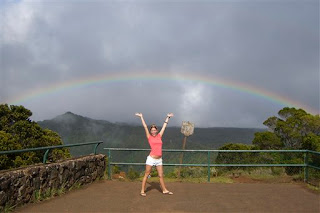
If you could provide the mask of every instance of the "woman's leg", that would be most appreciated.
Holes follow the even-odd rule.
[[[163,192],[168,192],[168,190],[166,189],[163,177],[163,167],[162,165],[158,165],[157,167],[156,165],[157,172],[158,170],[158,175],[160,180],[160,184]]]
[[[146,164],[146,168],[142,183],[141,193],[144,193],[145,191],[146,182],[149,174],[150,174],[152,167],[153,166],[147,165]]]

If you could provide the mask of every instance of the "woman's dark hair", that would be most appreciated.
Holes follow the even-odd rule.
[[[152,128],[156,128],[154,129],[158,130],[157,126],[154,124],[151,125],[149,130],[151,131]]]

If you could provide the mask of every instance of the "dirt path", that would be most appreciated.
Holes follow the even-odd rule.
[[[32,213],[41,212],[108,212],[320,212],[320,195],[311,192],[300,185],[291,184],[242,183],[227,184],[201,183],[167,183],[167,188],[175,193],[172,195],[164,195],[160,193],[159,183],[147,183],[147,197],[143,197],[139,195],[141,182],[124,182],[103,180],[77,190],[71,191],[64,195],[39,203],[27,205],[16,210],[15,212],[28,212]]]

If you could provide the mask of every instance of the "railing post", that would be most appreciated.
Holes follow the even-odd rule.
[[[208,151],[208,180],[206,181],[210,182],[210,151]]]
[[[304,182],[308,182],[308,152],[307,150],[304,154],[304,166],[305,164],[304,169]]]
[[[50,150],[51,149],[47,149],[44,155],[43,159],[43,163],[46,164],[48,154]]]
[[[97,148],[100,144],[101,143],[97,143],[94,148],[94,154],[95,156],[97,152]]]
[[[108,179],[111,180],[111,163],[110,165],[111,161],[111,151],[112,150],[108,149]]]

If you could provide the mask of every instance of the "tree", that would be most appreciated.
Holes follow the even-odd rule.
[[[254,155],[254,153],[242,152],[238,153],[228,152],[219,152],[219,153],[216,160],[218,162],[216,163],[227,164],[235,164],[248,163],[252,163],[252,159],[250,157]],[[250,150],[255,149],[255,147],[251,145],[249,145],[238,143],[228,143],[219,148],[219,150]]]
[[[0,107],[0,151],[15,150],[22,149],[58,145],[62,145],[62,140],[58,134],[48,129],[43,129],[35,122],[30,120],[30,116],[32,116],[32,112],[22,106],[18,106],[3,104]],[[28,152],[16,154],[0,155],[0,169],[7,169],[41,162],[44,151],[38,151],[34,152]],[[62,149],[58,150],[53,150],[50,154],[48,159],[52,161],[66,158],[70,156],[68,149]]]
[[[312,150],[319,152],[320,152],[320,136],[318,135],[313,134],[315,133],[309,133],[306,137],[305,136],[302,144],[302,147],[303,149]]]
[[[266,147],[266,143],[268,144],[267,146],[275,148],[298,149],[302,149],[305,143],[306,137],[311,137],[311,135],[320,136],[320,119],[319,115],[312,115],[308,113],[302,109],[298,109],[286,107],[278,112],[279,117],[274,116],[267,119],[263,124],[267,126],[272,133],[262,133],[256,134],[253,143],[261,147]],[[319,141],[315,140],[315,143],[319,143]],[[313,150],[317,146],[312,146]],[[281,141],[279,143],[278,137]]]
[[[265,150],[274,149],[280,149],[284,147],[284,145],[281,141],[281,140],[277,135],[272,132],[268,132],[256,132],[253,141],[252,140],[253,145],[257,146],[258,149],[267,149]]]

